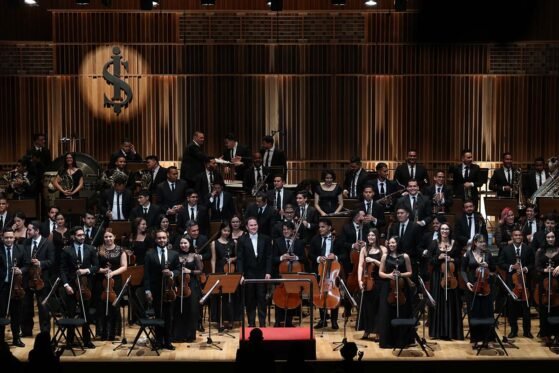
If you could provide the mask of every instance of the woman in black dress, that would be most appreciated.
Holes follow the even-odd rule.
[[[535,258],[535,266],[538,279],[539,299],[537,298],[540,323],[539,335],[547,345],[551,345],[553,337],[559,335],[559,328],[555,326],[553,328],[548,322],[548,317],[559,317],[559,305],[554,305],[553,296],[556,299],[559,293],[559,289],[557,285],[559,281],[559,248],[556,242],[556,235],[554,231],[546,233],[546,242],[543,247],[537,250]],[[548,292],[550,286],[551,288],[551,302],[548,302]]]
[[[458,287],[452,288],[450,278],[454,278],[453,285],[457,285],[458,279],[458,269],[455,264],[458,260],[461,252],[461,248],[455,240],[451,239],[451,233],[450,226],[446,223],[440,225],[440,233],[437,240],[432,241],[430,250],[433,269],[431,279],[431,292],[433,297],[436,302],[436,306],[429,314],[429,336],[436,339],[457,340],[463,340],[462,305]],[[443,272],[448,269],[447,275]]]
[[[22,211],[17,211],[14,215],[12,228],[14,232],[15,239],[15,243],[22,246],[27,238],[27,227],[25,223],[26,221],[26,216]]]
[[[378,326],[376,322],[377,318],[380,301],[380,290],[384,281],[379,278],[379,272],[382,256],[388,253],[386,247],[379,245],[379,233],[377,229],[370,229],[367,235],[367,244],[361,249],[360,253],[358,271],[358,280],[360,288],[362,292],[362,306],[359,313],[358,326],[358,330],[364,329],[364,333],[361,339],[368,339],[370,334],[374,333],[378,334]],[[373,271],[370,275],[374,281],[374,287],[370,290],[366,290],[366,285],[363,275],[365,267],[371,263],[373,264]],[[379,339],[376,336],[374,340]]]
[[[138,217],[132,222],[132,226],[131,233],[129,241],[129,254],[133,254],[136,258],[135,265],[143,265],[145,261],[145,256],[147,251],[155,246],[155,242],[152,237],[152,236],[148,234],[148,229],[147,222],[143,217]]]
[[[70,244],[70,229],[67,229],[64,215],[58,212],[55,217],[55,228],[49,237],[52,240],[55,251],[55,262],[54,269],[51,274],[51,279],[55,280],[60,273],[61,259],[63,248]]]
[[[60,192],[60,198],[78,198],[80,190],[84,188],[84,180],[82,171],[77,166],[74,153],[66,153],[64,156],[64,166],[59,170],[56,178],[52,182],[54,188]]]
[[[338,184],[334,182],[336,178],[335,173],[331,170],[324,170],[321,177],[324,182],[318,185],[314,192],[314,206],[317,210],[320,216],[324,216],[340,212],[343,207],[343,200],[342,189]]]
[[[115,237],[110,228],[107,228],[104,234],[104,243],[98,248],[99,256],[99,269],[97,273],[95,284],[100,287],[98,302],[96,307],[97,313],[97,324],[100,329],[96,334],[100,335],[102,340],[114,340],[117,333],[117,326],[120,326],[122,321],[119,309],[113,306],[111,301],[103,300],[102,298],[107,289],[103,284],[103,280],[114,280],[114,292],[118,295],[122,287],[122,283],[121,274],[127,270],[127,256],[123,248],[115,244]]]
[[[181,297],[181,288],[185,286],[184,280],[181,276],[176,278],[177,294],[177,300],[174,308],[173,339],[176,342],[186,342],[188,343],[196,341],[196,333],[200,315],[199,308],[199,302],[201,295],[199,276],[202,272],[203,266],[200,255],[196,254],[191,248],[190,242],[184,237],[179,240],[179,258],[182,268],[182,274],[187,274],[191,277],[188,285],[191,290],[191,295],[188,297]]]
[[[404,346],[412,342],[407,339],[405,335],[397,334],[395,330],[402,331],[399,329],[393,329],[391,325],[391,320],[398,318],[410,318],[412,313],[411,308],[414,295],[409,280],[412,275],[412,267],[410,258],[407,254],[399,252],[399,237],[393,236],[387,241],[388,249],[388,253],[382,256],[379,272],[379,277],[387,281],[381,286],[380,293],[378,321],[379,341],[380,348],[392,348]],[[393,284],[398,276],[403,279],[404,288],[398,290],[398,297],[405,296],[405,303],[397,305],[397,301],[393,303],[389,301],[389,295],[396,293]]]
[[[475,319],[494,318],[494,308],[493,303],[494,297],[492,292],[486,295],[480,293],[476,293],[474,298],[474,287],[478,273],[481,275],[480,270],[487,271],[493,273],[496,269],[496,264],[493,259],[491,252],[487,249],[487,244],[483,235],[477,234],[472,238],[472,245],[471,249],[467,251],[461,262],[461,274],[467,287],[466,298],[468,310],[468,319],[477,318]],[[470,326],[470,342],[473,343],[483,341],[485,333],[483,329]],[[493,275],[488,279],[491,285]]]

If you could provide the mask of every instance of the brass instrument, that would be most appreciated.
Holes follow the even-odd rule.
[[[517,198],[518,200],[518,210],[524,210],[525,208],[525,204],[523,199],[522,190],[522,171],[520,168],[516,168],[518,169],[513,170],[513,177],[511,191],[511,197],[513,198]]]
[[[263,188],[267,188],[266,180],[268,179],[269,175],[269,173],[268,173],[264,175],[261,180],[256,183],[255,184],[252,189],[251,194],[252,196],[256,196],[257,193]]]
[[[117,168],[115,168],[115,169],[107,171],[108,172],[103,173],[101,180],[105,187],[114,187],[114,182],[119,179],[124,180],[125,185],[126,184],[128,180],[128,174],[121,170]]]
[[[549,168],[551,174],[549,178],[536,190],[528,200],[529,204],[534,204],[537,202],[537,198],[542,197],[552,197],[556,196],[559,192],[559,177],[559,156],[553,157],[547,160]]]
[[[65,191],[71,191],[75,188],[74,187],[73,179],[65,170],[60,177],[60,180],[59,184],[61,188]]]
[[[25,188],[30,185],[30,181],[26,175],[16,169],[10,171],[2,175],[2,179],[0,183],[4,188],[13,190],[14,194],[21,194],[25,193]]]
[[[465,186],[464,189],[464,200],[467,201],[472,201],[473,199],[473,189],[475,186],[471,185],[473,186],[466,188]]]
[[[136,183],[139,184],[140,190],[149,190],[153,181],[153,176],[150,170],[145,169],[139,171],[138,174]]]
[[[435,193],[433,197],[432,202],[433,206],[432,211],[435,214],[441,214],[445,213],[445,207],[442,201],[443,201],[444,197],[444,193],[441,188],[441,193]]]

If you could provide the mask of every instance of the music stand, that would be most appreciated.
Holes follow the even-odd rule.
[[[342,341],[331,342],[337,345],[333,349],[333,351],[337,351],[347,344],[347,325],[350,316],[350,312],[344,312],[344,318],[343,337]],[[341,278],[338,277],[342,290],[342,298],[344,295],[348,299],[351,306],[357,308],[357,304],[355,300],[351,295],[344,282]],[[361,344],[355,344],[359,347],[365,348],[368,346]]]
[[[72,215],[81,215],[85,214],[87,208],[86,205],[87,200],[84,198],[59,198],[54,200],[54,206],[58,208],[63,215],[68,216],[69,224],[72,227]]]
[[[218,334],[222,335],[226,335],[232,338],[236,338],[231,334],[224,331],[223,324],[223,294],[232,294],[236,292],[242,275],[238,274],[231,273],[229,274],[209,275],[212,276],[218,276],[220,280],[220,284],[217,289],[219,293],[219,321]],[[223,276],[223,278],[220,277]]]
[[[124,307],[121,307],[121,330],[122,338],[121,340],[113,350],[114,351],[118,350],[120,347],[124,347],[127,343],[127,341],[125,333],[125,328]],[[125,292],[129,286],[132,277],[133,276],[129,275],[119,294],[113,303],[112,302],[113,307],[118,307],[121,300]]]

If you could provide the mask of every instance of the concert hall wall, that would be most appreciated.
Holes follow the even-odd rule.
[[[475,160],[498,163],[501,152],[511,150],[519,163],[529,163],[537,156],[557,155],[559,86],[559,3],[553,0],[525,1],[494,1],[505,9],[478,1],[458,2],[452,9],[443,7],[450,1],[409,1],[406,12],[394,12],[391,1],[380,1],[378,8],[368,9],[359,0],[347,1],[346,8],[333,7],[329,0],[284,1],[283,12],[269,12],[263,0],[217,0],[215,8],[203,8],[198,1],[169,0],[153,11],[140,11],[137,0],[112,1],[112,8],[104,8],[99,0],[92,0],[89,7],[76,7],[73,1],[43,0],[39,9],[17,6],[0,11],[0,125],[3,130],[0,163],[13,163],[29,146],[33,132],[44,131],[55,156],[60,153],[60,137],[82,137],[81,149],[104,163],[117,148],[121,138],[129,137],[142,155],[158,154],[162,160],[178,160],[194,129],[200,129],[207,134],[207,153],[220,155],[224,135],[231,131],[239,135],[240,141],[255,148],[263,135],[280,129],[279,146],[287,151],[289,161],[347,160],[354,154],[368,160],[398,161],[404,158],[407,148],[417,148],[422,162],[434,164],[457,161],[462,147],[473,147]],[[103,108],[103,63],[109,61],[115,45],[137,70],[127,72],[134,94],[133,102],[117,116],[111,108]]]

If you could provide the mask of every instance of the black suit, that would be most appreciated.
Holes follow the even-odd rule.
[[[258,180],[255,171],[255,167],[251,167],[246,169],[244,174],[243,183],[243,189],[246,193],[251,194],[253,187],[257,184]],[[260,170],[262,178],[265,178],[264,185],[268,185],[273,183],[272,175],[268,167],[261,166]]]
[[[369,228],[375,228],[379,229],[385,226],[384,207],[378,203],[374,201],[364,201],[359,205],[359,210],[365,211],[366,215],[370,215],[376,218],[376,222],[371,221],[369,224]]]
[[[359,232],[356,230],[355,225],[353,221],[352,221],[343,225],[340,240],[342,244],[344,251],[344,260],[340,262],[343,265],[345,273],[347,274],[351,273],[352,269],[352,265],[350,259],[353,244],[359,240],[367,242],[367,237],[368,231],[370,227],[368,224],[364,224],[360,227]]]
[[[181,166],[180,173],[180,178],[188,182],[188,187],[194,187],[195,176],[201,173],[205,170],[205,163],[210,159],[201,149],[195,142],[190,142],[185,148],[183,153]]]
[[[468,242],[472,237],[470,237],[470,231],[468,227],[468,216],[464,213],[455,223],[454,233],[454,237],[458,242],[462,246],[466,246]],[[488,233],[485,221],[481,215],[477,213],[473,213],[472,221],[474,225],[475,229],[475,234],[480,234],[484,237],[486,242],[487,242]]]
[[[359,174],[357,177],[357,183],[354,185],[355,177],[355,172],[351,170],[346,171],[343,184],[343,189],[347,190],[350,198],[361,198],[364,187],[367,183],[367,182],[371,180],[371,176],[365,169],[361,168],[359,170]],[[356,191],[355,195],[352,194],[352,186],[356,186],[355,187]]]
[[[205,235],[209,235],[210,220],[207,206],[201,204],[197,204],[195,208],[195,220],[198,224],[201,234]],[[184,208],[177,216],[177,228],[179,232],[183,232],[186,228],[186,224],[191,218],[191,207],[185,202]]]
[[[38,240],[37,250],[34,257],[40,261],[41,277],[44,283],[44,287],[40,290],[30,289],[29,284],[29,271],[31,264],[33,248],[33,244],[31,239],[27,240],[23,248],[24,257],[24,261],[28,267],[23,280],[26,293],[23,303],[23,313],[22,334],[30,336],[33,329],[34,305],[34,299],[36,296],[39,316],[40,331],[50,332],[50,323],[48,310],[41,303],[50,290],[50,275],[49,270],[54,269],[55,263],[55,251],[52,241],[46,239],[41,236]]]
[[[391,226],[388,237],[396,236],[400,237],[399,245],[401,252],[405,253],[409,255],[413,265],[420,257],[422,253],[419,250],[419,244],[422,237],[422,227],[414,223],[410,218],[406,225],[405,230],[402,236],[400,230],[401,223],[395,221]],[[414,266],[414,273],[416,269]]]
[[[61,259],[61,280],[63,285],[68,284],[74,292],[73,296],[66,293],[66,313],[68,317],[74,317],[77,313],[82,318],[82,310],[80,306],[79,313],[77,311],[77,297],[79,297],[79,288],[76,283],[77,275],[76,273],[77,269],[89,269],[89,274],[85,275],[90,291],[92,288],[92,281],[94,274],[99,270],[98,253],[95,247],[85,244],[82,245],[82,258],[81,265],[78,267],[78,259],[75,246],[76,245],[72,244],[63,248]],[[91,339],[90,330],[87,322],[82,328],[82,335],[85,343],[90,343]],[[84,300],[83,306],[86,315],[88,315],[91,300]],[[73,330],[70,330],[68,338],[71,342],[73,339]]]
[[[47,220],[42,223],[41,224],[40,231],[42,236],[46,238],[47,238],[50,236],[51,232],[51,225],[53,222],[55,223],[54,227],[56,227],[56,223],[47,218]]]
[[[124,156],[127,162],[142,162],[142,158],[138,153],[134,153],[130,152],[126,153],[121,149],[119,149],[119,150],[112,154],[111,157],[109,169],[115,167],[115,163],[118,158],[122,156]]]
[[[423,190],[423,194],[427,199],[431,201],[431,206],[436,209],[438,209],[438,213],[449,213],[451,207],[453,203],[452,192],[451,188],[445,185],[441,186],[441,192],[444,197],[444,203],[438,207],[436,201],[435,203],[434,198],[437,192],[437,188],[440,186],[434,185],[427,185]]]
[[[49,149],[45,147],[41,148],[41,150],[37,150],[34,146],[32,148],[28,149],[26,155],[30,157],[34,155],[38,158],[40,163],[42,164],[44,168],[47,168],[50,164],[52,160],[52,156],[50,151]]]
[[[99,232],[99,228],[94,226],[94,227],[89,228],[84,225],[83,228],[86,235],[85,239],[85,243],[92,246],[96,247],[102,244],[103,240],[104,230],[104,228],[102,232]],[[89,233],[88,235],[87,229],[90,229]],[[96,240],[93,242],[94,238]]]
[[[399,183],[404,186],[407,186],[407,182],[411,179],[411,177],[408,166],[409,167],[408,163],[405,163],[398,166],[395,171],[394,178]],[[416,179],[420,188],[420,189],[429,184],[429,177],[427,171],[425,167],[419,164],[414,164],[414,179]]]
[[[6,312],[8,308],[8,304],[12,275],[11,277],[11,272],[8,268],[5,246],[2,244],[0,247],[0,312],[2,312],[1,316],[6,318]],[[12,334],[14,336],[14,340],[19,339],[22,316],[22,300],[17,300],[12,297],[10,303],[10,310],[9,315]],[[21,269],[25,275],[26,269],[26,265],[23,248],[21,246],[14,244],[11,250],[11,267],[14,261],[16,262],[16,266]],[[5,341],[5,327],[3,324],[0,328],[0,341]],[[8,280],[6,283],[6,276]]]
[[[525,301],[515,302],[511,302],[508,300],[507,308],[511,332],[516,333],[518,329],[517,322],[518,316],[522,315],[523,319],[523,328],[524,334],[529,333],[531,328],[530,310]],[[517,262],[517,256],[514,244],[509,244],[501,252],[499,256],[499,266],[503,271],[507,273],[506,280],[508,286],[512,289],[514,288],[513,279],[514,270],[510,271],[510,266]],[[520,249],[520,259],[522,266],[527,268],[528,272],[524,274],[524,278],[528,294],[531,290],[530,281],[535,270],[535,254],[533,249],[525,244],[521,244]]]
[[[538,232],[545,230],[544,226],[541,222],[536,219],[534,219],[535,227],[536,229],[534,233],[532,233],[532,225],[527,219],[526,221],[522,226],[522,233],[525,240],[524,242],[526,243],[530,246]],[[532,240],[531,242],[527,242],[527,236],[529,235],[532,234]],[[533,251],[536,252],[538,248],[531,247],[535,250]],[[543,236],[544,241],[545,240],[545,236]]]
[[[373,200],[377,201],[384,197],[397,191],[402,189],[402,187],[398,185],[395,181],[386,179],[384,182],[384,193],[381,193],[381,188],[380,186],[382,182],[378,178],[373,180],[369,184],[373,186],[374,193]],[[394,203],[385,205],[385,211],[392,211],[393,209]],[[397,200],[394,196],[393,201]]]
[[[272,275],[272,247],[270,238],[262,234],[257,234],[257,257],[255,253],[250,235],[248,234],[239,238],[237,246],[237,259],[238,271],[247,279],[264,279],[266,274]],[[263,284],[247,284],[245,293],[246,301],[247,315],[249,326],[255,326],[256,314],[256,309],[258,306],[258,316],[260,327],[266,326],[266,286]]]
[[[410,198],[410,195],[402,196],[396,203],[396,210],[401,207],[406,209],[410,211],[409,218],[411,221],[415,221],[415,216],[417,213],[417,221],[424,221],[426,227],[432,220],[432,214],[431,201],[423,195],[417,194],[416,196],[415,209],[412,209]]]
[[[515,197],[511,193],[511,191],[505,191],[502,189],[506,186],[512,188],[512,186],[516,169],[512,168],[510,170],[510,184],[507,178],[508,173],[509,175],[509,170],[505,171],[506,170],[502,167],[495,170],[490,180],[489,185],[490,190],[495,191],[498,197]]]
[[[153,173],[152,175],[152,182],[150,186],[149,190],[152,194],[157,193],[157,186],[161,183],[167,180],[167,173],[168,169],[160,166],[160,167],[154,178]]]
[[[536,191],[540,187],[540,182],[543,184],[543,181],[540,181],[539,174],[534,169],[526,175],[522,185],[523,187],[522,193],[523,192],[526,199],[531,197]],[[546,180],[550,178],[549,172],[544,170],[546,178]]]
[[[161,263],[159,255],[159,249],[156,247],[146,254],[144,266],[144,288],[146,292],[150,291],[153,298],[153,306],[155,311],[156,317],[165,321],[165,326],[162,328],[157,327],[155,331],[157,343],[165,345],[171,343],[173,312],[173,306],[174,302],[163,302],[163,307],[161,307],[162,296],[161,291],[161,287],[163,279],[162,271],[165,267],[165,263]],[[178,252],[167,247],[166,252],[166,260],[168,264],[168,268],[173,272],[173,279],[180,275],[180,265]]]
[[[144,208],[141,204],[137,206],[132,209],[129,216],[129,219],[132,223],[136,218],[140,217],[145,219],[147,224],[148,228],[157,228],[158,217],[162,214],[164,215],[165,211],[159,206],[155,204],[150,203],[147,214],[144,214]]]
[[[295,204],[295,196],[293,192],[288,190],[284,187],[281,199],[281,210],[283,210],[284,209],[286,204],[296,205]],[[267,196],[270,206],[271,206],[277,209],[277,190],[273,189],[267,192]]]
[[[309,227],[301,225],[299,228],[299,237],[303,239],[306,243],[310,243],[311,239],[316,233],[319,217],[317,210],[311,205],[307,204],[302,212],[300,206],[295,206],[295,216],[300,220],[302,215],[306,221],[311,225],[307,226]]]
[[[112,188],[106,190],[101,194],[101,198],[99,206],[100,211],[104,215],[109,211],[115,211],[116,213],[117,206],[113,206],[115,192],[116,191]],[[134,201],[130,190],[126,189],[121,193],[120,199],[122,199],[121,204],[121,220],[128,220]]]
[[[284,152],[276,147],[275,146],[272,156],[271,163],[269,164],[272,174],[282,174],[285,178],[287,167],[287,158]],[[261,149],[260,152],[262,156],[263,165],[268,166],[265,162],[266,160],[265,156],[267,152],[267,149]]]
[[[158,202],[159,205],[166,213],[169,208],[171,208],[176,205],[180,205],[184,203],[186,196],[186,192],[188,188],[187,182],[183,180],[177,180],[175,183],[175,190],[171,191],[168,180],[166,180],[159,184],[157,188]],[[168,217],[171,219],[171,216]]]
[[[250,217],[256,217],[258,224],[258,232],[267,236],[271,236],[272,229],[274,224],[277,220],[278,216],[274,208],[267,204],[261,215],[258,214],[259,209],[255,203],[251,203],[247,208],[245,212],[245,221]]]
[[[479,198],[478,193],[478,188],[482,186],[487,180],[482,180],[481,170],[479,166],[472,163],[469,167],[468,177],[465,180],[464,175],[464,167],[463,163],[450,167],[450,171],[453,175],[453,192],[455,197],[465,199],[464,182],[470,182],[474,183],[474,187],[471,188],[471,198],[476,206]]]
[[[218,199],[210,196],[207,203],[210,210],[211,220],[214,221],[218,221],[231,220],[236,211],[235,203],[230,192],[224,191],[220,195],[220,199],[219,204],[222,206],[221,209],[217,206]],[[221,199],[223,201],[221,204]]]
[[[194,188],[199,195],[200,201],[206,201],[209,197],[210,193],[209,183],[206,171],[203,172],[195,176],[194,182],[195,184]],[[219,183],[224,184],[224,180],[222,175],[217,171],[213,171],[213,177],[214,183]]]
[[[235,167],[235,180],[243,180],[244,175],[246,170],[250,167],[251,163],[251,151],[247,146],[237,143],[237,146],[235,156],[241,157],[241,162],[244,164]],[[231,157],[233,149],[229,149],[225,148],[223,151],[223,160],[231,162]]]
[[[7,227],[11,227],[13,224],[13,214],[7,212],[5,218],[1,219],[3,220],[3,224],[0,224],[0,231]]]

